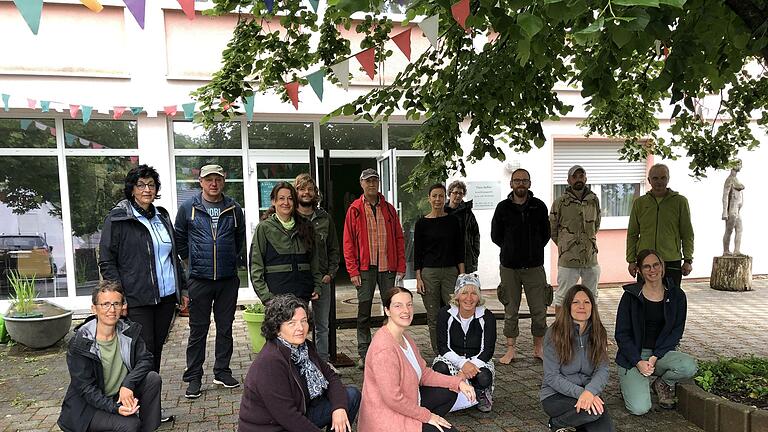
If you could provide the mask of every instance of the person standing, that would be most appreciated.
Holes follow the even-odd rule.
[[[357,335],[359,359],[358,368],[364,367],[366,353],[371,342],[370,319],[374,291],[377,285],[382,298],[387,290],[395,285],[395,280],[403,277],[406,269],[404,236],[397,212],[391,204],[386,202],[383,195],[379,193],[379,174],[373,169],[369,168],[362,171],[359,182],[364,193],[349,206],[345,220],[343,238],[343,250],[346,267],[352,283],[357,289],[358,306],[357,323]]]
[[[430,213],[418,220],[415,225],[414,232],[414,265],[416,272],[417,290],[422,296],[426,312],[427,320],[432,348],[435,355],[439,354],[436,333],[438,313],[443,306],[450,304],[452,296],[458,275],[464,273],[464,237],[457,218],[451,217],[444,211],[445,197],[445,187],[441,184],[436,184],[429,187],[428,198],[431,209]]]
[[[233,376],[229,365],[233,350],[232,327],[240,282],[238,275],[238,265],[243,262],[245,242],[245,222],[242,208],[233,198],[224,195],[225,173],[220,165],[206,165],[201,168],[199,180],[202,191],[182,204],[177,211],[175,236],[181,258],[188,262],[188,285],[190,301],[189,312],[190,333],[186,353],[186,369],[183,375],[183,381],[189,383],[185,394],[185,398],[194,399],[201,396],[203,369],[205,358],[207,333],[209,329],[211,310],[213,311],[216,328],[214,383],[229,388],[239,387],[240,383]]]
[[[492,241],[501,248],[500,255],[500,269],[501,283],[498,288],[498,296],[505,309],[504,335],[507,339],[507,351],[499,361],[503,364],[509,364],[516,356],[515,342],[519,334],[518,317],[521,295],[524,289],[531,316],[531,330],[534,340],[534,357],[543,358],[543,340],[546,330],[546,274],[543,266],[544,260],[544,249],[550,238],[550,230],[547,207],[542,201],[534,197],[529,189],[531,184],[530,175],[527,170],[520,168],[512,173],[510,184],[512,191],[505,200],[497,205],[492,221],[491,232]]]
[[[321,359],[326,362],[330,361],[329,348],[329,316],[331,307],[335,307],[335,300],[331,296],[330,284],[339,269],[340,248],[336,229],[330,214],[319,205],[320,201],[319,191],[312,177],[306,172],[296,177],[294,183],[298,196],[298,213],[303,216],[313,224],[315,232],[315,249],[318,256],[319,270],[322,275],[322,290],[318,299],[313,301],[314,316],[316,329],[315,344]]]
[[[563,194],[554,201],[549,216],[551,238],[558,247],[558,289],[555,294],[554,301],[556,309],[561,306],[566,291],[581,280],[581,284],[588,287],[596,300],[598,296],[598,285],[600,277],[600,267],[598,263],[596,236],[600,228],[601,214],[599,199],[587,185],[587,177],[584,168],[579,165],[575,165],[568,170],[568,185]]]
[[[694,248],[694,233],[691,221],[688,201],[684,196],[667,187],[669,180],[669,168],[662,164],[655,164],[650,169],[647,177],[652,189],[644,195],[634,200],[630,214],[626,244],[626,258],[630,275],[641,280],[642,276],[636,263],[638,252],[645,249],[655,249],[665,258],[666,275],[675,280],[677,286],[681,286],[682,277],[691,274]]]
[[[465,272],[469,274],[477,272],[480,249],[480,237],[479,226],[472,210],[473,206],[473,200],[463,201],[467,191],[466,185],[463,181],[455,180],[448,187],[448,201],[445,206],[445,212],[458,218],[462,232],[464,236],[465,253],[464,258]]]

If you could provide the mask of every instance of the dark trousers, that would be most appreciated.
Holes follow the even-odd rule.
[[[374,293],[376,286],[378,285],[380,295],[383,301],[384,293],[394,286],[396,272],[379,272],[377,266],[370,266],[368,270],[361,271],[360,275],[361,279],[361,286],[357,288],[358,307],[357,322],[357,332],[358,352],[361,358],[365,358],[366,353],[371,341],[371,333],[370,329],[371,321],[371,312]]]
[[[421,398],[421,406],[426,408],[431,412],[442,417],[448,414],[456,401],[458,394],[450,390],[445,388],[421,386],[419,389]],[[422,423],[422,432],[439,432],[439,429],[427,423]],[[459,432],[455,427],[447,428],[443,427],[443,432]]]
[[[203,366],[206,354],[206,343],[212,309],[216,327],[214,377],[218,378],[233,374],[229,366],[233,350],[232,326],[234,319],[240,281],[238,277],[217,280],[211,280],[190,278],[187,285],[189,293],[189,323],[190,331],[186,355],[186,369],[183,375],[183,381],[188,382],[201,380],[203,375]]]
[[[311,401],[306,416],[311,422],[319,428],[325,428],[329,429],[332,424],[332,415],[333,409],[330,401],[324,393],[323,395]],[[346,410],[350,425],[354,422],[358,412],[361,400],[361,392],[355,385],[347,385],[345,388],[348,401]]]
[[[132,307],[128,306],[128,317],[133,321],[141,324],[141,335],[145,342],[147,348],[153,355],[153,370],[159,373],[163,346],[168,335],[170,326],[175,312],[176,301],[176,295],[163,297],[158,305],[152,305]]]
[[[682,276],[682,265],[683,261],[677,260],[679,261],[665,261],[665,277],[670,277],[676,282],[678,287],[681,287]],[[640,271],[638,271],[637,276],[637,281],[643,284],[644,280]]]
[[[139,401],[139,413],[128,417],[99,410],[96,411],[87,429],[90,432],[148,432],[156,430],[160,424],[160,396],[162,384],[159,374],[151,370],[134,391],[134,395]]]
[[[490,370],[486,367],[482,367],[477,374],[473,378],[469,380],[470,384],[477,390],[484,390],[490,387],[493,382],[493,376]],[[451,375],[450,370],[447,364],[441,361],[438,361],[433,365],[432,369],[444,375]]]
[[[550,425],[553,428],[576,427],[587,432],[611,432],[615,431],[613,423],[606,409],[602,415],[594,415],[582,410],[577,414],[575,407],[577,399],[560,394],[556,394],[547,398],[542,401],[543,410],[551,418]]]

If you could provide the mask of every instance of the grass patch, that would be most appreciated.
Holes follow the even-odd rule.
[[[707,361],[699,362],[699,370],[694,379],[698,386],[704,390],[723,397],[733,401],[757,407],[763,409],[768,409],[768,359],[754,356],[725,358],[714,361]]]

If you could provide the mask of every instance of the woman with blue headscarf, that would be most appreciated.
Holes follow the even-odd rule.
[[[474,274],[460,274],[457,279],[451,303],[438,312],[436,337],[439,355],[433,361],[433,370],[448,375],[462,374],[475,388],[478,410],[486,413],[492,410],[492,395],[495,370],[492,362],[497,334],[495,317],[491,311],[483,306],[485,302],[480,289],[481,285],[478,276]],[[452,411],[464,408],[459,398]]]

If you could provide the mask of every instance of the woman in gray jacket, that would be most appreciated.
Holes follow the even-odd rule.
[[[601,395],[608,381],[607,334],[601,322],[593,295],[589,289],[582,285],[575,285],[567,291],[562,307],[558,310],[555,322],[547,331],[544,340],[544,376],[540,396],[544,411],[550,418],[549,425],[552,431],[561,432],[579,430],[591,432],[611,432],[615,430]]]

